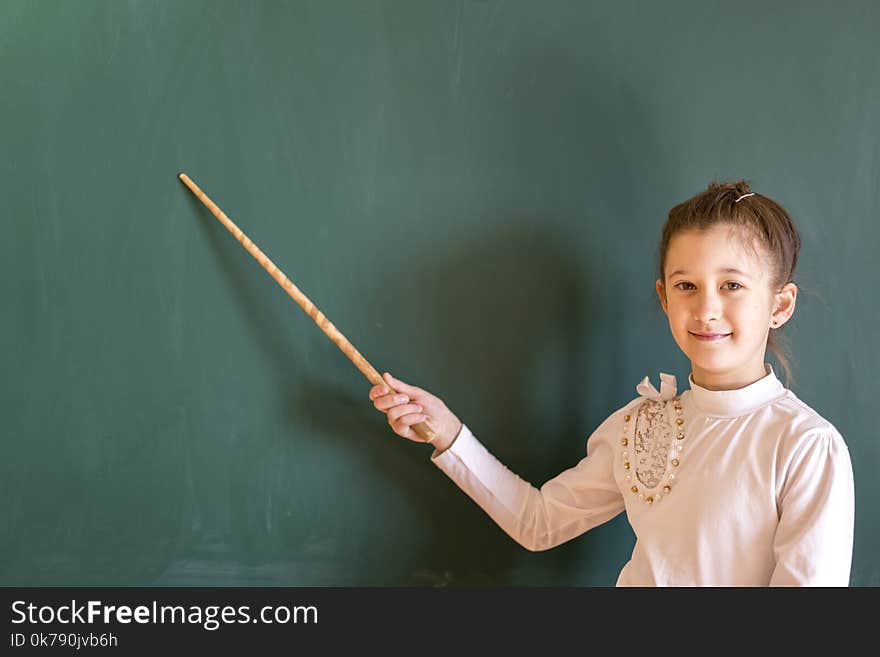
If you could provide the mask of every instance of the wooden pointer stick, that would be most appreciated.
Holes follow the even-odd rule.
[[[294,284],[185,173],[180,173],[179,178],[275,280],[354,364],[363,375],[372,383],[391,388],[375,369],[324,315]],[[425,441],[432,441],[436,436],[425,422],[412,425],[413,430]]]

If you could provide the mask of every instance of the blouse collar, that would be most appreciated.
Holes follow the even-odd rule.
[[[767,403],[784,395],[786,390],[776,376],[772,367],[769,363],[765,363],[765,376],[751,384],[739,389],[731,390],[713,391],[695,384],[692,374],[689,374],[689,380],[691,396],[696,407],[705,414],[718,417],[734,417],[744,415],[753,411]]]

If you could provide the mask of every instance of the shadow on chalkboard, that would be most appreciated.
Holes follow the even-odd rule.
[[[586,437],[591,432],[576,401],[589,399],[591,391],[585,388],[587,370],[595,323],[589,310],[600,306],[597,294],[583,272],[576,253],[552,217],[510,215],[478,218],[474,223],[508,227],[459,243],[457,252],[423,257],[409,284],[427,301],[416,313],[389,297],[388,308],[376,310],[399,335],[390,335],[390,344],[406,344],[406,354],[377,352],[377,362],[397,362],[411,354],[420,371],[431,372],[431,382],[416,377],[409,381],[439,395],[511,469],[537,486],[583,457]],[[223,273],[251,332],[270,362],[285,363],[277,369],[278,402],[291,426],[313,428],[305,433],[336,441],[335,448],[357,452],[382,480],[399,487],[399,494],[431,522],[406,562],[415,564],[398,584],[443,586],[496,584],[510,581],[512,571],[531,557],[437,471],[444,497],[437,500],[436,487],[423,485],[427,451],[422,447],[401,450],[390,446],[396,439],[382,416],[367,403],[365,382],[363,395],[351,395],[309,373],[265,301],[253,290],[259,278],[243,274],[250,256],[229,257],[228,236],[207,222],[205,227]],[[553,561],[558,579],[576,581],[579,565],[593,550],[559,549]],[[370,281],[371,289],[395,289],[392,279]],[[600,345],[605,355],[623,349],[620,340]],[[194,199],[195,208],[213,222],[209,212]],[[448,563],[469,565],[465,571],[449,567]]]
[[[563,369],[537,373],[531,356],[549,344],[557,354],[577,354],[576,343],[588,332],[583,325],[582,308],[591,304],[573,258],[551,237],[515,226],[542,224],[539,217],[495,217],[488,224],[512,227],[485,239],[474,238],[459,245],[457,253],[421,255],[419,269],[407,272],[408,288],[418,290],[422,302],[415,313],[411,304],[388,298],[388,309],[378,311],[389,328],[391,345],[405,345],[404,353],[377,354],[378,362],[393,362],[409,357],[432,377],[416,376],[410,381],[441,397],[464,421],[472,419],[493,430],[494,440],[487,437],[487,446],[504,446],[502,453],[524,467],[537,454],[538,466],[520,468],[535,474],[545,469],[550,446],[576,435],[578,421],[573,407],[568,407],[549,433],[529,400],[535,380],[551,380],[572,399],[583,394],[577,359],[563,357],[553,361]],[[425,473],[427,449],[414,446],[390,460],[388,450],[352,437],[381,432],[383,440],[396,438],[383,417],[362,397],[353,397],[312,378],[304,382],[295,408],[290,411],[291,422],[311,424],[323,436],[337,436],[359,451],[380,478],[398,485],[400,494],[433,521],[410,561],[422,565],[409,575],[415,584],[452,585],[459,583],[463,575],[438,563],[437,544],[453,551],[452,561],[480,564],[463,577],[471,584],[504,581],[518,560],[519,547],[476,510],[476,535],[452,533],[452,527],[461,527],[447,510],[458,508],[465,498],[446,482],[446,499],[437,501],[430,488],[401,475],[402,471]],[[372,289],[395,290],[394,280],[371,280]],[[479,405],[463,403],[468,398],[481,400]],[[565,408],[565,401],[556,401],[556,411]],[[491,561],[483,563],[488,543]],[[397,271],[392,263],[389,276]]]

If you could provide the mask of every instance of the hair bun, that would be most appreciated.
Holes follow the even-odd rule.
[[[738,199],[747,194],[752,194],[750,185],[743,179],[732,181],[720,181],[714,180],[710,182],[705,192],[713,196],[718,201],[725,202],[725,199]]]
[[[745,194],[752,193],[750,186],[745,180],[739,180],[734,183],[734,190],[738,196]]]

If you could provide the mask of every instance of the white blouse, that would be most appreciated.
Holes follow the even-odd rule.
[[[646,378],[637,386],[638,397],[609,416],[589,437],[584,458],[537,489],[505,467],[478,441],[465,424],[451,447],[431,459],[509,535],[529,551],[547,550],[571,539],[625,511],[637,539],[630,559],[619,574],[617,586],[751,586],[784,585],[848,586],[851,565],[854,525],[854,484],[850,457],[844,440],[835,427],[783,386],[768,363],[766,376],[739,390],[713,391],[697,386],[689,375],[690,390],[677,397],[675,377],[662,372],[659,393]]]

